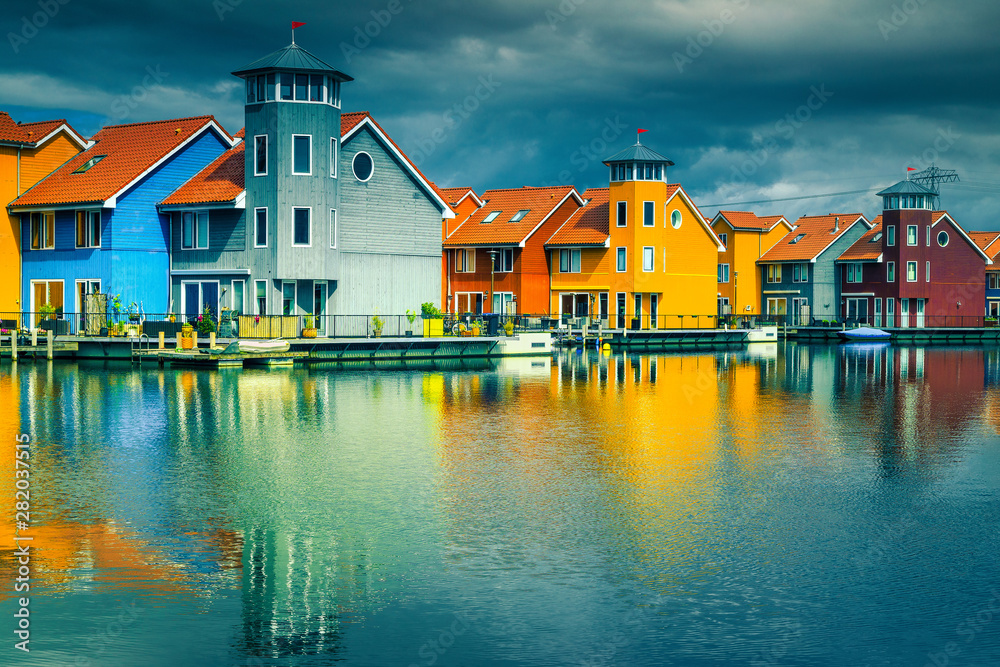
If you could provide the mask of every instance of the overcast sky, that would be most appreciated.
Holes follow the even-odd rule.
[[[608,171],[599,161],[636,141],[635,128],[647,129],[642,142],[674,161],[668,179],[681,183],[708,215],[719,206],[787,216],[857,211],[874,218],[881,206],[872,192],[793,201],[744,202],[883,188],[905,177],[906,166],[957,169],[961,183],[942,186],[942,203],[966,229],[1000,229],[1000,88],[1000,4],[994,0],[799,0],[629,0],[477,1],[385,0],[265,2],[261,0],[5,0],[0,54],[0,107],[21,122],[64,117],[89,138],[103,125],[213,113],[231,133],[243,126],[242,86],[229,72],[290,43],[290,21],[307,22],[295,32],[298,44],[356,79],[342,88],[343,111],[368,110],[436,184],[484,189],[565,183],[583,188],[607,185]]]

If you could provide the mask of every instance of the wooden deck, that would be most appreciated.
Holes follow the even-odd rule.
[[[190,350],[160,350],[137,351],[134,356],[141,363],[146,360],[155,360],[160,367],[167,363],[173,366],[208,368],[241,368],[247,366],[263,366],[267,367],[282,366],[291,366],[296,359],[305,359],[309,352],[301,351],[246,353],[213,354],[205,350],[194,351]]]

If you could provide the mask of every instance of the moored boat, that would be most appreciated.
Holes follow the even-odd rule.
[[[274,339],[270,340],[238,340],[239,351],[245,353],[268,353],[287,352],[290,346],[288,341],[280,339]]]
[[[887,340],[891,337],[891,333],[883,330],[869,327],[859,327],[853,329],[838,331],[839,336],[847,340],[864,340],[868,341],[875,340]]]

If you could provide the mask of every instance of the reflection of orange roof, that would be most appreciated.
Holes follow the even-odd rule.
[[[592,188],[585,191],[583,197],[587,202],[586,206],[577,210],[552,236],[545,245],[603,245],[609,240],[609,188],[604,188]]]
[[[217,203],[232,202],[244,191],[244,156],[245,142],[241,142],[223,154],[162,201],[162,205]]]
[[[858,213],[804,216],[797,220],[793,229],[758,260],[761,263],[797,261],[806,262],[816,258],[855,224],[863,224],[867,230],[869,224],[864,216]],[[834,234],[835,225],[839,225],[838,231]]]
[[[743,211],[726,211],[720,210],[717,215],[716,220],[720,217],[727,221],[735,230],[749,230],[768,231],[783,220],[788,224],[786,219],[782,216],[766,216],[760,217],[751,212]]]
[[[882,233],[881,216],[877,216],[878,224],[866,233],[840,256],[837,260],[854,261],[876,261],[881,257],[883,248],[881,237],[876,241],[875,237]]]
[[[93,138],[95,145],[75,156],[12,203],[12,207],[89,202],[103,202],[110,199],[207,126],[214,125],[228,142],[229,137],[210,115],[197,117],[103,127]],[[84,172],[73,173],[96,156],[105,156]]]
[[[502,189],[485,191],[482,197],[487,203],[475,212],[445,240],[444,247],[458,247],[491,244],[516,245],[523,243],[540,224],[547,218],[568,198],[573,197],[582,206],[582,200],[573,186],[527,187],[517,189]],[[529,211],[519,221],[511,222],[511,218],[521,210]],[[491,222],[483,222],[494,212],[500,212]]]

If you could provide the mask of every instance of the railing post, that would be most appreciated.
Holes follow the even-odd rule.
[[[53,330],[49,329],[46,333],[47,333],[46,350],[46,359],[52,361],[54,356],[53,351]]]
[[[158,349],[162,350],[165,349],[165,332],[161,330],[158,334]]]

